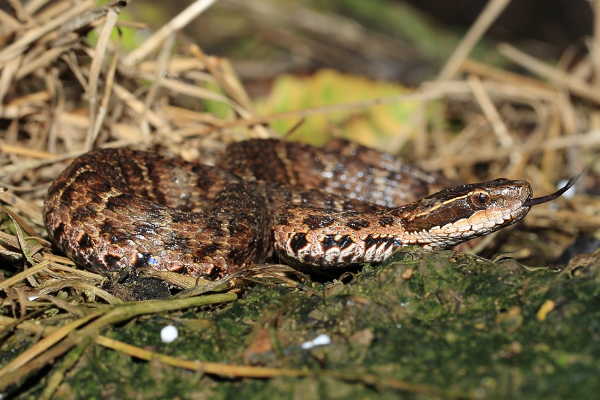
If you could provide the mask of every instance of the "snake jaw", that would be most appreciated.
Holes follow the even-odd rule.
[[[439,192],[417,203],[416,209],[421,212],[412,212],[412,217],[407,219],[405,226],[405,244],[418,244],[427,248],[436,249],[446,249],[471,239],[491,233],[517,222],[525,216],[531,208],[525,204],[532,198],[532,187],[527,181],[515,181],[504,179],[499,179],[488,182],[461,186]]]

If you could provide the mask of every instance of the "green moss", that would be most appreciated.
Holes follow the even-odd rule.
[[[457,397],[535,399],[590,398],[599,390],[600,354],[599,260],[594,255],[583,259],[567,273],[545,268],[532,271],[510,261],[497,264],[481,258],[449,251],[437,253],[417,248],[404,248],[382,266],[367,266],[348,283],[309,284],[306,291],[257,286],[250,290],[236,303],[140,318],[112,329],[107,335],[134,345],[185,359],[243,364],[248,354],[244,354],[261,330],[267,330],[271,347],[252,353],[252,360],[264,366],[309,369],[315,376],[302,378],[248,379],[223,379],[165,366],[157,362],[145,362],[99,346],[92,346],[67,377],[55,398],[204,398],[340,398],[404,398],[427,399]],[[159,330],[169,323],[179,328],[180,337],[169,345],[160,341]],[[416,393],[392,389],[396,381],[422,385],[432,392]],[[329,335],[332,343],[303,350],[301,344],[321,334]],[[545,304],[554,304],[543,312],[539,311]]]

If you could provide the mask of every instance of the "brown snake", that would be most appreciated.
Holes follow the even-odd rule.
[[[122,149],[95,150],[76,159],[53,183],[45,200],[44,221],[52,241],[74,261],[92,270],[106,272],[128,269],[135,271],[147,267],[215,279],[226,276],[249,265],[264,262],[273,248],[281,259],[290,263],[323,268],[331,268],[369,262],[381,262],[400,246],[415,244],[434,249],[444,249],[473,238],[491,233],[521,220],[533,205],[559,197],[566,189],[541,199],[532,199],[532,188],[528,182],[499,179],[484,183],[458,186],[427,196],[432,187],[450,185],[442,177],[403,164],[393,157],[361,146],[338,140],[321,149],[306,145],[275,140],[251,140],[230,145],[216,167],[192,164],[153,153]]]

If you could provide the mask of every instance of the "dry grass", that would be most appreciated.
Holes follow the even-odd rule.
[[[353,110],[391,102],[444,100],[465,125],[459,133],[447,132],[422,116],[420,132],[410,144],[422,167],[443,170],[449,177],[472,179],[477,164],[488,163],[487,178],[502,176],[531,180],[538,195],[554,191],[555,180],[574,175],[590,161],[600,144],[600,99],[598,67],[600,35],[589,48],[590,54],[573,68],[569,54],[554,67],[502,43],[498,52],[540,79],[528,78],[467,59],[470,51],[507,2],[493,0],[434,82],[424,83],[411,94],[351,104],[296,111],[277,115],[258,115],[228,60],[205,55],[197,45],[178,43],[177,32],[213,3],[209,0],[196,1],[136,49],[126,55],[109,35],[119,25],[118,14],[126,1],[95,8],[95,1],[46,0],[23,3],[13,0],[16,17],[0,11],[0,179],[2,208],[7,216],[0,235],[0,255],[24,267],[20,273],[0,283],[4,294],[2,306],[20,318],[1,317],[1,339],[18,327],[38,334],[41,341],[0,370],[0,390],[65,353],[73,359],[55,372],[44,395],[49,398],[67,370],[91,341],[144,358],[157,357],[144,350],[127,348],[96,334],[104,327],[137,315],[236,299],[234,294],[202,296],[203,300],[184,299],[116,307],[122,301],[101,289],[104,276],[73,268],[73,262],[54,252],[44,235],[41,211],[43,196],[51,181],[71,159],[96,147],[132,146],[177,155],[191,161],[207,162],[230,141],[246,138],[275,136],[267,122],[285,118],[297,119],[342,110]],[[551,213],[548,206],[535,207],[525,221],[528,226],[560,228],[571,233],[594,232],[600,227],[600,203],[592,197],[579,196],[571,200],[559,199],[559,210]],[[301,371],[277,371],[244,367],[239,370],[208,363],[191,367],[228,376],[304,375]],[[55,309],[71,321],[58,329],[25,321],[49,309]],[[195,108],[205,99],[229,105],[231,111],[225,119]],[[90,29],[98,33],[98,41],[92,49],[83,38]],[[207,84],[219,86],[219,91],[206,89]],[[178,361],[165,358],[164,362],[178,365]]]

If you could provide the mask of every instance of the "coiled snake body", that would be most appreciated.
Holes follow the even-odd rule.
[[[319,268],[332,268],[366,262],[382,262],[396,247],[414,244],[436,249],[447,248],[472,238],[490,233],[521,220],[530,209],[532,190],[528,182],[500,179],[489,182],[455,187],[427,196],[432,188],[450,185],[442,177],[405,165],[388,155],[353,144],[338,140],[321,149],[302,144],[273,140],[250,140],[230,145],[216,167],[191,164],[152,153],[123,149],[95,150],[76,159],[53,183],[45,200],[44,211],[45,225],[53,242],[73,260],[92,270],[104,272],[148,267],[216,279],[254,263],[264,262],[272,248],[286,262]]]

